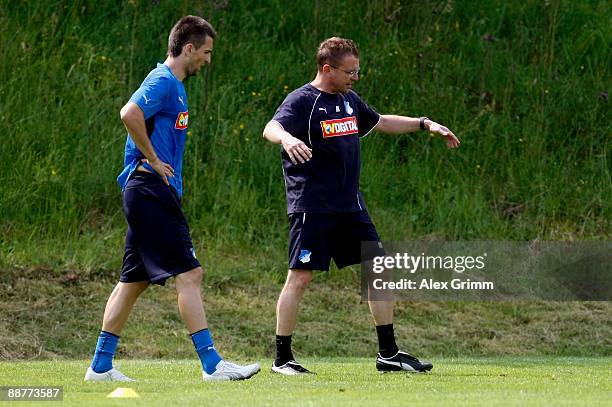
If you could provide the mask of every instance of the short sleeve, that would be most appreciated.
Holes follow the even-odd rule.
[[[138,90],[134,93],[130,99],[130,101],[138,105],[144,113],[145,121],[161,110],[166,100],[169,89],[170,79],[167,77],[161,76],[147,77]]]
[[[309,118],[305,111],[304,104],[304,97],[295,91],[288,95],[276,111],[272,120],[276,121],[281,124],[285,131],[289,132],[293,136],[299,138],[304,135],[307,137],[308,125]]]
[[[361,99],[356,93],[352,92],[351,95],[353,96],[358,112],[358,120],[359,136],[363,137],[370,133],[378,123],[380,120],[380,114],[377,112]]]

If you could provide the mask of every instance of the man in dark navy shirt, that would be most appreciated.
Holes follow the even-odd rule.
[[[398,134],[424,130],[441,135],[449,148],[457,148],[460,142],[449,129],[425,117],[415,118],[393,115],[381,115],[365,103],[351,88],[359,78],[359,53],[354,41],[334,37],[321,42],[317,54],[318,74],[313,81],[291,92],[279,107],[262,134],[271,142],[282,145],[282,158],[290,226],[289,269],[287,279],[277,302],[276,358],[272,366],[274,372],[287,375],[303,374],[310,372],[294,359],[291,348],[291,338],[296,325],[299,303],[316,270],[328,271],[332,258],[339,268],[369,260],[361,255],[361,241],[381,242],[376,229],[369,216],[359,188],[360,162],[360,139],[375,129],[385,133]],[[428,371],[434,366],[397,349],[393,328],[393,301],[369,301],[369,306],[375,321],[379,344],[376,366],[379,371],[397,371],[420,372]]]

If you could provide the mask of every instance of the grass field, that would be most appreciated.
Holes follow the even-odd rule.
[[[399,136],[371,135],[363,140],[361,190],[383,240],[534,240],[571,241],[612,239],[612,125],[610,103],[612,52],[612,2],[461,0],[383,1],[288,1],[268,0],[195,1],[0,0],[0,220],[0,384],[56,384],[66,386],[65,404],[93,405],[104,402],[113,385],[85,385],[81,382],[87,358],[94,347],[106,299],[119,275],[126,227],[116,175],[121,171],[126,134],[117,113],[157,61],[163,61],[169,28],[182,14],[204,15],[218,30],[212,65],[186,84],[191,114],[183,173],[185,180],[184,206],[197,253],[205,268],[205,303],[217,346],[239,359],[268,358],[274,353],[274,307],[286,273],[287,227],[284,186],[278,147],[262,140],[261,131],[287,93],[315,77],[314,53],[319,42],[333,34],[355,39],[360,46],[362,75],[356,89],[379,113],[428,116],[449,126],[463,142],[460,149],[448,151],[440,140],[421,133]],[[142,379],[134,387],[143,397],[129,404],[270,404],[274,401],[307,404],[438,404],[595,405],[609,401],[612,348],[612,302],[400,303],[396,311],[398,342],[421,355],[434,355],[435,369],[430,375],[380,377],[369,359],[307,359],[368,356],[376,347],[371,318],[358,293],[357,273],[333,270],[316,280],[304,300],[294,344],[320,375],[296,380],[273,379],[266,370],[249,383],[201,384],[193,356],[193,348],[177,312],[175,289],[152,287],[138,303],[118,347],[118,357],[127,373]],[[457,357],[502,357],[495,359],[450,359]],[[563,356],[594,357],[589,359],[558,359]]]
[[[84,383],[82,379],[88,360],[0,363],[0,385],[17,385],[64,386],[64,405],[218,405],[309,405],[313,406],[330,405],[417,405],[421,406],[462,405],[558,406],[571,405],[599,406],[608,405],[612,395],[612,358],[499,358],[456,358],[434,359],[434,370],[428,374],[378,374],[371,359],[308,359],[303,361],[318,374],[302,377],[280,377],[269,372],[269,360],[261,360],[263,370],[251,380],[242,382],[203,383],[200,378],[199,364],[194,360],[124,360],[118,362],[124,373],[138,379],[138,383]],[[106,396],[117,387],[131,387],[141,396],[137,399],[110,400]]]
[[[444,357],[507,356],[595,356],[612,357],[612,302],[468,302],[397,302],[394,318],[397,338],[399,346],[421,355]],[[0,274],[0,361],[31,360],[81,359],[89,357],[95,346],[106,299],[116,281],[55,278],[52,272],[22,270],[18,279],[12,280],[11,274]],[[357,279],[358,274],[343,270],[317,275],[304,297],[294,340],[297,357],[367,357],[377,350],[376,336],[367,304],[360,302],[359,283],[345,284],[343,280]],[[204,295],[209,323],[218,349],[229,358],[247,359],[260,357],[271,358],[274,354],[275,310],[277,297],[283,282],[266,273],[269,279],[256,284],[240,280],[240,273],[226,276],[212,272],[205,277]],[[139,299],[122,334],[117,353],[119,359],[190,359],[194,354],[193,346],[178,312],[174,284],[172,279],[165,287],[151,287]],[[245,274],[257,272],[244,270]]]

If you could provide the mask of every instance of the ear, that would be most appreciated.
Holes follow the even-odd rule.
[[[329,73],[331,70],[331,66],[328,64],[324,64],[322,68],[322,72],[327,73]]]
[[[194,49],[194,47],[192,43],[188,43],[184,45],[183,50],[183,52],[187,55],[185,56],[190,56]]]

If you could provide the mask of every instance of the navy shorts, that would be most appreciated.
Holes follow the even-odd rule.
[[[187,221],[181,207],[180,199],[176,191],[173,187],[165,185],[157,175],[139,171],[135,171],[130,178],[123,193],[123,208],[128,224],[122,270],[120,278],[120,282],[129,282],[148,281],[154,284],[164,285],[166,279],[191,270],[200,266],[200,262],[196,259]]]
[[[379,254],[373,253],[362,255],[362,242],[381,242],[377,232],[366,210],[358,212],[340,213],[295,213],[289,214],[290,231],[289,244],[289,269],[319,270],[328,271],[332,258],[339,269],[368,260]],[[375,246],[382,251],[381,245]]]

